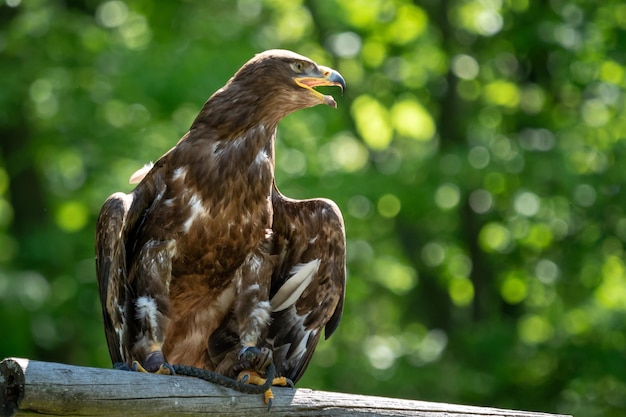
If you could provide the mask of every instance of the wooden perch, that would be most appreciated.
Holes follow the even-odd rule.
[[[16,358],[8,358],[0,362],[0,416],[33,416],[43,414],[53,416],[176,416],[184,415],[251,416],[267,413],[261,395],[244,394],[197,379],[177,376],[166,376],[75,366]],[[557,417],[549,414],[437,403],[318,391],[274,387],[275,398],[270,414],[274,416],[339,416],[356,415],[379,416],[460,417]]]

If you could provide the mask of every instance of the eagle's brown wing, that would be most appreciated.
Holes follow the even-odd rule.
[[[113,363],[126,362],[131,357],[130,350],[134,342],[133,335],[129,334],[129,325],[126,313],[132,292],[129,280],[129,263],[133,260],[128,258],[136,248],[134,234],[152,205],[157,198],[159,185],[165,187],[160,181],[154,181],[137,188],[130,194],[118,192],[110,196],[105,202],[102,208],[97,222],[96,233],[96,271],[103,316],[105,332],[110,355]]]
[[[278,374],[289,378],[295,383],[303,374],[309,363],[323,329],[327,340],[337,327],[342,314],[345,291],[345,234],[342,216],[336,204],[330,200],[318,199],[299,201],[286,198],[275,187],[272,194],[274,216],[273,230],[274,244],[274,254],[277,258],[277,265],[273,274],[270,295],[272,319],[266,343],[274,350],[274,361]]]

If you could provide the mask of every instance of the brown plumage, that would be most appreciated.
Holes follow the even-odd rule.
[[[318,65],[307,58],[288,51],[274,50],[259,54],[244,65],[225,86],[210,97],[184,137],[154,164],[133,176],[139,184],[130,194],[116,193],[107,199],[98,218],[96,242],[96,266],[107,341],[113,363],[137,361],[151,372],[167,362],[204,368],[233,377],[247,367],[262,373],[272,357],[278,374],[298,381],[308,364],[324,327],[327,339],[337,327],[342,313],[345,285],[345,237],[341,212],[332,201],[321,199],[298,201],[283,197],[274,184],[274,145],[277,123],[290,112],[323,103],[335,108],[335,100],[312,89],[319,85],[346,86],[338,72]],[[263,355],[242,355],[250,345],[262,349]]]

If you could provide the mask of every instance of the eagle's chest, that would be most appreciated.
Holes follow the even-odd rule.
[[[271,190],[273,174],[267,155],[262,151],[248,168],[227,172],[218,170],[196,173],[186,168],[178,168],[173,172],[171,184],[176,198],[170,199],[173,213],[178,216],[178,220],[172,224],[172,232],[176,235],[175,244],[174,269],[184,273],[215,275],[233,271],[252,250],[259,247],[271,234],[272,220]],[[215,175],[215,179],[203,177]]]

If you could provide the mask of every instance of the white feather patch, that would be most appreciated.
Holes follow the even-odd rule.
[[[271,300],[272,312],[282,311],[295,303],[309,285],[318,269],[321,261],[316,259],[307,263],[294,266],[291,271],[291,276],[278,291]]]
[[[155,300],[151,297],[145,296],[141,296],[135,301],[137,318],[140,320],[144,320],[147,322],[150,329],[153,330],[157,329],[158,324],[157,321],[158,309]]]
[[[114,302],[120,315],[121,322],[115,324],[114,329],[117,335],[119,343],[118,350],[120,354],[120,357],[124,357],[124,348],[126,331],[125,314],[125,307],[119,304],[117,299],[115,299]]]
[[[258,303],[257,307],[252,311],[247,327],[248,331],[243,332],[240,336],[241,343],[244,345],[254,345],[258,344],[259,338],[262,332],[267,326],[271,320],[270,309],[270,304],[266,301]]]
[[[261,256],[255,255],[251,257],[249,261],[250,265],[250,273],[256,275],[258,274],[260,270],[263,265],[263,259]]]
[[[192,224],[200,217],[206,214],[204,207],[201,200],[198,196],[194,194],[191,197],[189,201],[190,213],[188,218],[183,225],[183,232],[188,233],[190,229]]]
[[[308,329],[304,324],[309,314],[308,313],[301,316],[294,313],[291,321],[289,324],[292,328],[299,328],[301,331],[296,338],[289,343],[289,350],[291,353],[286,358],[288,362],[297,361],[307,352],[307,347],[309,340],[316,337],[318,330],[314,329]]]
[[[173,171],[172,180],[173,181],[181,180],[184,181],[186,177],[187,173],[187,169],[184,167],[178,167]]]
[[[268,160],[268,156],[267,153],[263,148],[257,155],[255,159],[254,163],[258,165],[259,164],[263,163]]]
[[[307,349],[307,345],[310,338],[315,336],[316,331],[310,330],[306,330],[303,336],[299,342],[294,348],[292,345],[292,352],[287,359],[290,361],[299,359],[301,357],[306,353]],[[305,325],[302,325],[303,330]]]

